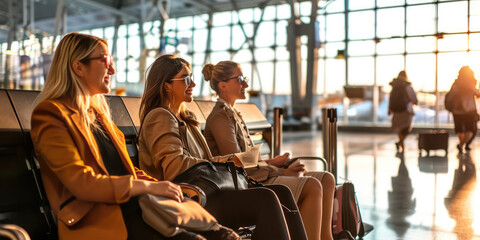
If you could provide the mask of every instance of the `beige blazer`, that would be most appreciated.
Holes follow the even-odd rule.
[[[207,118],[204,133],[205,138],[210,149],[213,155],[223,155],[242,152],[246,151],[247,146],[252,147],[253,143],[249,136],[248,129],[240,113],[225,104],[227,104],[223,100],[219,99],[210,114]],[[284,170],[271,165],[266,165],[246,169],[248,175],[259,181],[264,181],[271,177],[282,176]]]
[[[107,120],[103,113],[97,113],[98,120],[108,134],[120,155],[124,165],[131,175],[119,176],[110,176],[107,171],[103,162],[93,134],[82,122],[78,111],[66,100],[50,100],[39,103],[32,113],[31,130],[31,137],[40,166],[41,175],[49,202],[57,220],[59,239],[127,239],[127,232],[119,204],[129,200],[133,180],[137,178],[155,180],[133,166],[129,157],[122,132]]]
[[[200,130],[197,126],[189,125],[184,122],[180,122],[171,112],[163,108],[159,107],[154,109],[148,113],[143,122],[139,138],[139,161],[141,169],[160,180],[171,180],[195,164],[201,162],[207,161],[226,162],[232,155],[213,157],[203,136]]]

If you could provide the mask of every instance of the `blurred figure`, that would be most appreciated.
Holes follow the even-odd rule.
[[[388,111],[388,115],[393,113],[392,124],[392,129],[397,132],[398,138],[398,142],[395,143],[396,145],[397,152],[404,152],[404,141],[408,134],[410,133],[413,126],[413,118],[414,114],[413,105],[417,104],[417,100],[416,95],[412,87],[405,70],[399,72],[398,76],[389,83],[392,87],[390,94]]]
[[[479,118],[477,112],[475,98],[479,96],[480,94],[476,86],[478,81],[475,78],[473,70],[469,66],[465,66],[460,69],[457,78],[452,85],[448,94],[446,101],[451,101],[451,110],[454,119],[455,131],[459,139],[459,145],[458,143],[457,148],[461,153],[465,147],[467,151],[471,150],[470,144],[477,130],[477,122]]]

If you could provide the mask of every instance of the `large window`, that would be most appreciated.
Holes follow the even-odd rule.
[[[318,19],[321,44],[319,51],[317,90],[320,98],[336,99],[336,107],[343,108],[344,85],[376,87],[381,91],[378,99],[365,98],[361,110],[368,118],[356,116],[341,119],[349,119],[351,123],[364,121],[371,122],[388,122],[390,118],[383,113],[390,87],[389,83],[401,70],[405,69],[419,97],[417,121],[427,124],[442,123],[452,118],[442,118],[445,114],[442,104],[443,95],[456,77],[461,66],[470,65],[475,72],[480,74],[480,0],[439,1],[432,0],[338,0],[326,3],[321,0]],[[287,95],[291,94],[289,53],[287,49],[287,27],[291,17],[290,4],[280,4],[266,7],[263,11],[259,8],[253,8],[212,13],[213,26],[208,27],[209,14],[167,19],[165,23],[164,38],[160,36],[160,21],[145,22],[142,27],[136,23],[121,25],[116,34],[114,27],[88,29],[83,32],[106,38],[110,47],[115,46],[115,82],[112,87],[128,88],[127,93],[139,95],[142,91],[145,70],[154,60],[158,53],[177,53],[191,62],[197,83],[194,94],[198,96],[210,96],[212,92],[200,73],[205,62],[217,63],[226,59],[242,63],[243,73],[251,78],[250,90],[261,91],[266,94],[280,94]],[[2,62],[8,57],[20,61],[18,55],[30,55],[32,63],[39,62],[42,55],[47,54],[61,38],[45,37],[41,39],[29,39],[22,42],[13,42],[10,51],[6,53],[7,43],[2,43]],[[301,20],[307,24],[310,20],[311,1],[301,1],[299,10]],[[303,36],[301,52],[305,54],[307,42]],[[377,116],[373,116],[373,106],[379,107]],[[351,101],[349,108],[354,108],[355,101]],[[360,111],[342,111],[346,113]]]

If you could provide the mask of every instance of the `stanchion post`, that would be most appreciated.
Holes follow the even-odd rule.
[[[330,172],[334,175],[336,182],[338,182],[337,169],[337,113],[336,108],[330,108],[329,110],[328,108],[329,128],[329,158],[328,160],[330,168]]]
[[[281,108],[274,108],[273,129],[273,156],[275,156],[279,155],[281,150],[283,139],[283,128],[282,130],[283,124],[283,109]]]

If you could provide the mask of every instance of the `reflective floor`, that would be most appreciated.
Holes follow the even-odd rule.
[[[423,239],[480,239],[480,189],[477,185],[477,175],[479,171],[476,167],[480,162],[480,139],[476,139],[472,145],[473,149],[470,154],[458,154],[456,147],[458,141],[455,136],[451,135],[449,141],[449,150],[447,156],[444,150],[430,151],[430,157],[426,157],[426,151],[421,152],[423,157],[419,157],[417,133],[410,135],[406,141],[406,149],[404,154],[397,154],[395,146],[396,136],[392,134],[383,134],[349,133],[339,132],[338,137],[338,171],[339,183],[345,179],[351,180],[354,184],[362,215],[364,221],[373,225],[375,229],[363,238],[367,240],[394,239]],[[293,156],[300,156],[311,155],[323,156],[323,148],[321,132],[284,132],[283,151],[291,152]],[[308,168],[313,169],[316,165],[309,165]]]

